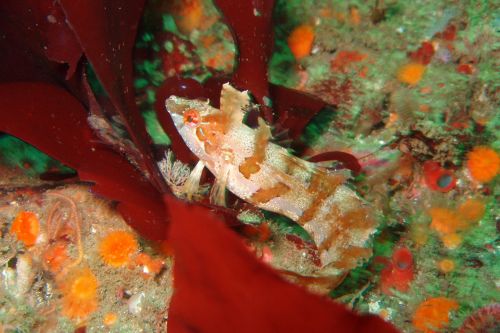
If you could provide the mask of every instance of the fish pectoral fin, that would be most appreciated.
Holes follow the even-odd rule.
[[[226,197],[225,195],[226,191],[226,187],[229,176],[229,168],[223,168],[219,175],[215,175],[216,179],[212,187],[210,194],[210,202],[215,205],[226,206]]]
[[[182,188],[182,192],[185,193],[186,197],[189,201],[191,201],[193,197],[193,195],[199,192],[200,182],[202,172],[205,166],[203,162],[200,159],[188,177]]]

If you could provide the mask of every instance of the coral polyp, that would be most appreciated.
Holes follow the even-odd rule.
[[[12,223],[10,230],[10,233],[14,235],[20,241],[26,246],[29,247],[34,245],[39,235],[40,229],[40,224],[38,219],[36,215],[32,212],[27,211],[23,211],[18,214]]]
[[[480,182],[485,183],[491,181],[499,173],[500,167],[500,158],[497,152],[492,149],[488,147],[481,146],[479,147],[475,147],[472,151],[468,153],[467,158],[467,166],[472,177],[474,179]]]
[[[115,267],[120,267],[125,265],[130,262],[132,256],[138,249],[138,244],[136,238],[132,233],[121,230],[108,233],[102,240],[99,245],[99,252],[102,259],[108,265]]]
[[[62,301],[62,314],[72,319],[79,320],[84,320],[98,308],[98,281],[96,277],[89,268],[86,268],[69,273],[70,275],[63,283],[62,292],[63,296]]]

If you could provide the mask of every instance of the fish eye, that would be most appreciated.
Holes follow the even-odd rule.
[[[184,124],[193,125],[194,125],[198,124],[200,120],[200,116],[198,111],[195,109],[189,109],[184,112]]]

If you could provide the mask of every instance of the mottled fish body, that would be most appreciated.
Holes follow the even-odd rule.
[[[371,256],[371,250],[368,246],[369,239],[375,228],[370,209],[355,192],[345,185],[346,177],[341,173],[333,173],[292,155],[284,148],[271,142],[270,129],[261,118],[257,129],[253,129],[243,123],[245,113],[250,105],[248,92],[240,92],[226,83],[221,92],[221,109],[212,108],[206,101],[189,100],[173,96],[166,100],[166,108],[171,115],[175,125],[188,147],[200,160],[192,174],[194,178],[199,177],[203,167],[207,167],[216,177],[216,183],[213,188],[211,198],[216,202],[222,203],[224,190],[226,188],[240,198],[262,209],[282,214],[302,225],[311,236],[319,250],[322,268],[316,275],[330,275],[340,274],[356,266],[360,260]],[[194,183],[199,180],[191,179],[187,182]]]

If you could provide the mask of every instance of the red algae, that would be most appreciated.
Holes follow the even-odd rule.
[[[431,42],[427,41],[424,41],[421,45],[419,49],[414,52],[410,53],[409,57],[414,61],[423,65],[427,65],[430,63],[435,52],[434,46]]]
[[[337,72],[346,73],[349,68],[351,64],[355,63],[360,62],[367,58],[367,55],[356,51],[341,50],[337,52],[337,53],[332,61],[331,60],[330,66],[332,70]]]

